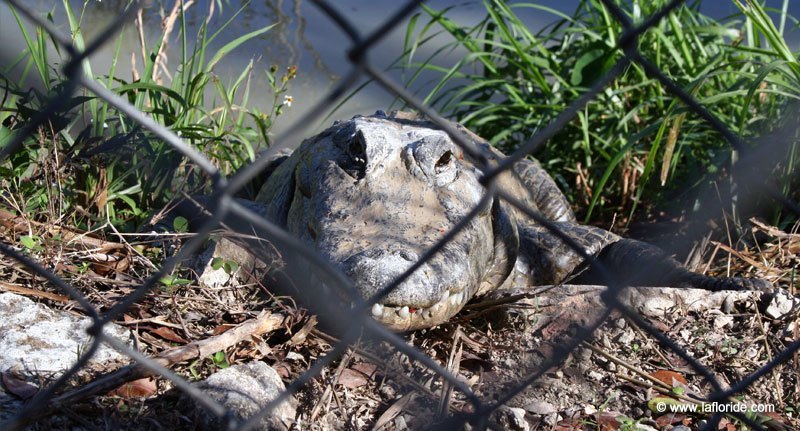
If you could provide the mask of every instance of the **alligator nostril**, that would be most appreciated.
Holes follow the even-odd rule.
[[[367,147],[366,138],[361,130],[357,130],[352,136],[344,149],[346,153],[346,159],[339,162],[340,167],[349,175],[355,179],[360,180],[364,178],[366,174],[367,162]],[[339,136],[335,139],[341,139]]]
[[[309,235],[313,241],[316,241],[318,235],[315,228],[313,227],[311,223],[308,223],[307,226],[307,230]]]
[[[410,251],[404,250],[403,250],[399,252],[400,257],[407,261],[412,262],[416,262],[414,261],[418,260],[418,255],[415,253]]]

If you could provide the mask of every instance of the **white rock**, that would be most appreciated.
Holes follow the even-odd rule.
[[[271,367],[263,362],[255,361],[247,364],[231,366],[212,375],[199,385],[201,390],[219,403],[239,421],[245,421],[257,413],[268,403],[276,398],[285,391],[285,387],[278,373]],[[297,401],[291,396],[286,400],[277,405],[254,429],[259,430],[287,430],[295,419]],[[217,431],[224,428],[226,424],[220,419],[203,408],[200,404],[195,402],[197,416],[203,429]]]
[[[556,408],[553,404],[543,400],[534,400],[525,406],[525,410],[526,410],[534,414],[543,415],[547,415],[552,414],[557,412]]]
[[[44,305],[36,303],[26,297],[10,293],[1,293],[0,298],[0,371],[6,371],[12,368],[39,372],[60,373],[70,368],[78,359],[80,353],[87,351],[93,340],[85,331],[91,324],[91,319],[87,317],[79,317],[65,312],[53,310]],[[89,365],[107,365],[113,362],[130,362],[129,358],[104,344],[95,353],[89,361]],[[130,331],[115,324],[106,324],[103,333],[130,344]]]
[[[781,319],[789,314],[794,310],[798,310],[800,307],[800,299],[794,297],[784,290],[778,290],[771,299],[765,311],[766,315],[774,319]]]
[[[720,329],[730,325],[733,321],[734,320],[733,316],[727,315],[719,315],[714,318],[713,326],[717,329]]]
[[[213,243],[200,255],[197,270],[199,275],[198,282],[203,286],[215,289],[229,285],[243,284],[247,282],[248,275],[253,269],[255,259],[251,253],[244,247],[226,238],[223,238]],[[225,266],[215,269],[211,266],[215,259],[221,259],[223,262],[230,261],[234,262],[237,266],[236,270],[231,273],[225,270]]]
[[[526,413],[524,409],[518,408],[514,408],[508,407],[509,419],[513,428],[517,430],[526,431],[530,429],[529,425],[525,418]]]

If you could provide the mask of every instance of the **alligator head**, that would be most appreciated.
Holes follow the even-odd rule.
[[[351,278],[363,298],[369,298],[409,268],[427,250],[477,206],[485,191],[479,182],[479,172],[447,134],[426,122],[379,115],[357,118],[339,123],[305,142],[278,168],[265,185],[257,200],[268,205],[267,217],[284,226],[294,235],[310,244]],[[432,326],[446,321],[477,293],[486,289],[482,285],[504,279],[513,269],[516,228],[499,204],[491,203],[484,206],[459,234],[372,307],[372,316],[394,330],[405,330]]]

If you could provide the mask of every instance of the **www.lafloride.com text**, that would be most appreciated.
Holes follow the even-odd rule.
[[[760,413],[771,413],[775,411],[775,406],[772,404],[757,404],[735,403],[724,403],[712,402],[714,403],[690,404],[669,404],[669,410],[674,413],[745,413],[749,412]],[[661,410],[666,412],[666,409]]]

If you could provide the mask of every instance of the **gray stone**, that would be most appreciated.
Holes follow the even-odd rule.
[[[493,420],[499,428],[504,429],[518,431],[530,431],[530,426],[525,418],[526,410],[519,408],[514,408],[507,406],[502,406],[493,413]]]
[[[6,371],[10,369],[40,373],[60,373],[70,368],[90,346],[93,340],[85,331],[91,324],[91,318],[77,316],[61,311],[53,310],[44,305],[36,303],[26,297],[10,293],[1,293],[0,298],[0,371]],[[115,362],[130,362],[129,357],[103,344],[89,361],[89,366],[105,366]],[[118,325],[109,323],[105,325],[103,331],[106,335],[129,342],[131,333]]]
[[[200,263],[198,273],[199,274],[198,281],[202,286],[213,288],[217,288],[229,285],[237,285],[247,283],[248,275],[252,271],[255,261],[253,255],[229,239],[222,238],[215,242],[199,257]],[[230,268],[220,267],[215,269],[211,266],[215,259],[220,259],[234,262],[237,266],[236,270],[230,272]]]
[[[794,297],[784,290],[777,290],[771,299],[765,311],[766,315],[774,319],[781,319],[790,314],[800,309],[800,299]]]
[[[271,367],[263,362],[258,361],[245,364],[232,366],[216,373],[205,380],[199,386],[202,391],[224,407],[239,421],[245,421],[261,410],[268,403],[285,391],[285,387],[278,373]],[[283,401],[264,417],[254,429],[259,430],[288,430],[294,420],[296,413],[296,401],[292,395],[287,401]],[[218,430],[226,425],[222,419],[214,415],[195,402],[197,417],[202,428],[209,430]]]
[[[558,412],[555,406],[549,402],[542,400],[533,400],[525,406],[525,410],[526,410],[534,414],[543,415],[547,415],[552,414]]]

